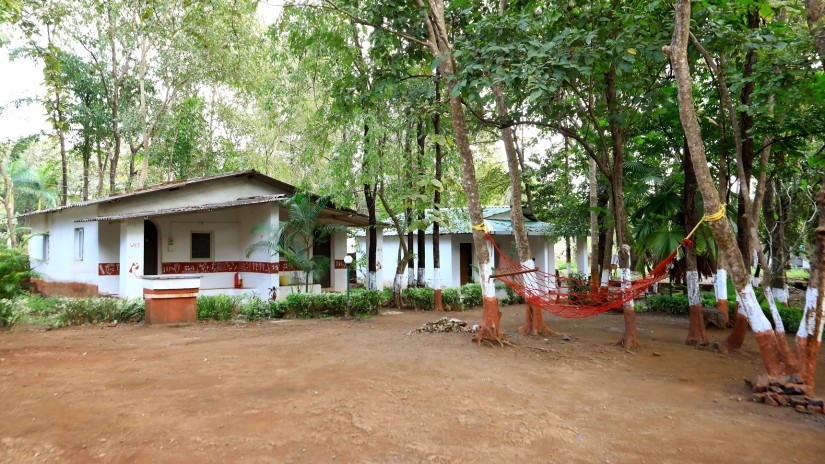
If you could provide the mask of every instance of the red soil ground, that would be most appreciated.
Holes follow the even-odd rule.
[[[547,319],[550,326],[572,339],[519,337],[523,306],[504,307],[503,329],[516,347],[503,349],[472,345],[469,334],[430,334],[414,332],[421,324],[441,317],[436,313],[410,312],[381,315],[365,321],[295,320],[239,324],[202,323],[178,326],[122,325],[115,327],[80,327],[49,331],[27,328],[0,334],[0,463],[189,462],[490,463],[648,463],[823,462],[825,458],[825,414],[807,415],[746,401],[750,395],[742,379],[756,377],[763,369],[752,334],[739,354],[725,355],[684,346],[688,319],[640,313],[638,320],[642,348],[632,354],[612,345],[622,334],[622,315],[609,314],[582,320]],[[449,314],[475,324],[480,320],[479,310]],[[820,361],[818,383],[825,390],[825,365]],[[714,331],[710,338],[720,340],[725,332]]]

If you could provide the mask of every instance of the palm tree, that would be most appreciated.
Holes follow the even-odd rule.
[[[329,258],[324,256],[313,256],[312,251],[315,244],[326,242],[334,232],[346,231],[344,226],[331,224],[324,224],[320,222],[320,215],[328,202],[327,197],[321,197],[315,200],[308,193],[298,192],[291,198],[284,200],[282,204],[288,209],[288,220],[280,222],[278,226],[274,227],[269,224],[260,224],[253,229],[253,233],[267,232],[268,238],[248,246],[246,257],[259,250],[265,250],[273,255],[278,254],[285,259],[290,267],[302,271],[304,275],[305,292],[308,292],[310,280],[318,280],[328,271],[330,263]]]

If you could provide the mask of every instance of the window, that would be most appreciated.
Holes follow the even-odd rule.
[[[74,228],[74,259],[77,261],[83,261],[84,257],[84,228]]]
[[[29,242],[30,257],[34,260],[43,261],[48,261],[49,243],[49,238],[48,234],[38,234],[32,236]]]
[[[213,259],[213,247],[212,232],[191,232],[191,260],[209,260]]]

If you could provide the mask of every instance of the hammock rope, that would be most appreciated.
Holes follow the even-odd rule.
[[[526,302],[539,307],[553,314],[567,318],[581,318],[593,316],[620,307],[643,293],[646,289],[666,276],[670,265],[682,247],[692,247],[693,243],[690,239],[702,223],[716,221],[724,217],[726,208],[723,204],[718,212],[703,217],[694,228],[680,243],[673,252],[664,259],[648,274],[642,278],[631,282],[611,283],[596,290],[591,289],[589,280],[574,279],[545,272],[535,267],[522,264],[507,257],[493,240],[486,223],[472,228],[484,232],[486,237],[500,257],[497,272],[489,278],[496,278],[507,285],[524,298]]]

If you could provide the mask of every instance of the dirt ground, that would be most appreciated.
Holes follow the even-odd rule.
[[[683,345],[688,319],[641,313],[638,320],[642,348],[632,354],[611,345],[622,334],[622,317],[613,313],[582,320],[547,319],[552,327],[569,335],[570,339],[521,337],[515,332],[523,317],[523,306],[504,307],[503,327],[516,348],[488,348],[471,343],[469,334],[426,334],[413,331],[424,323],[441,317],[433,312],[388,313],[364,321],[298,320],[158,326],[122,324],[116,327],[81,327],[56,330],[26,329],[0,334],[0,463],[58,462],[147,462],[458,463],[693,463],[825,463],[825,415],[812,416],[747,401],[749,394],[742,379],[754,377],[764,371],[752,335],[741,352],[727,356]],[[481,319],[479,309],[451,315],[475,324]],[[825,389],[825,365],[820,361],[818,385]],[[720,340],[726,332],[713,331],[710,338]]]

